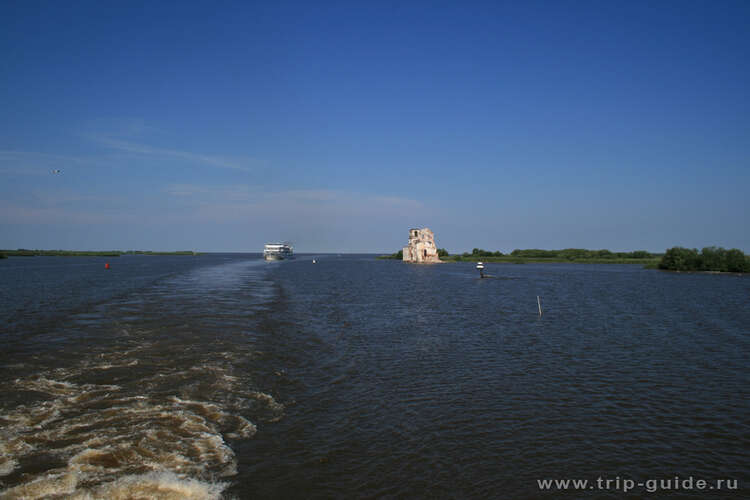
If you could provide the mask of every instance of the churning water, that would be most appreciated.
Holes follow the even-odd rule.
[[[538,479],[631,478],[638,481],[678,477],[736,480],[740,491],[661,491],[657,494],[702,498],[739,498],[746,490],[750,467],[750,327],[750,277],[726,275],[674,274],[616,265],[487,265],[494,278],[479,280],[471,264],[416,266],[364,256],[320,256],[267,264],[257,255],[215,254],[200,256],[129,256],[111,260],[107,272],[102,258],[16,257],[0,262],[0,498],[316,498],[363,497],[496,498],[621,497],[614,488],[593,491],[541,490]],[[539,316],[536,296],[540,296],[544,315]]]

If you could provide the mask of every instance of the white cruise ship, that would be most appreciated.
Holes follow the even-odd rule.
[[[265,260],[279,260],[290,259],[294,258],[293,253],[293,248],[291,244],[287,243],[270,243],[265,245],[263,254]]]

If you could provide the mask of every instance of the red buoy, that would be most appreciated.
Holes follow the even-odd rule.
[[[110,269],[110,267],[109,263],[105,263],[105,269]]]

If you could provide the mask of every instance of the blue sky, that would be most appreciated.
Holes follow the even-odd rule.
[[[176,2],[56,2],[6,1],[0,9],[0,248],[127,249],[230,251],[260,251],[265,241],[290,240],[299,252],[393,252],[406,243],[410,226],[434,229],[438,245],[456,253],[478,247],[493,250],[578,247],[661,251],[674,245],[737,247],[750,252],[750,103],[750,2]]]

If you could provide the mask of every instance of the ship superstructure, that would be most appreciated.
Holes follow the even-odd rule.
[[[269,243],[264,246],[264,250],[263,254],[265,260],[282,260],[295,258],[293,256],[293,248],[291,244],[287,243]]]

